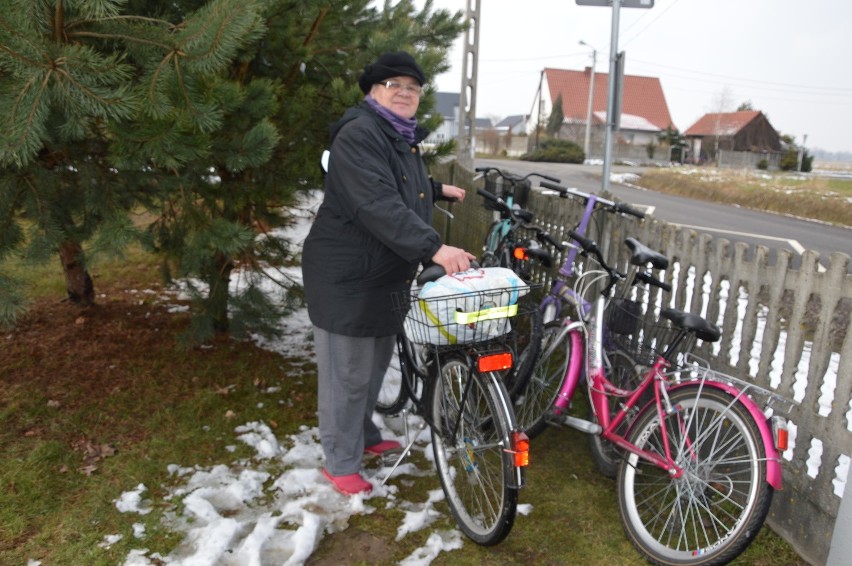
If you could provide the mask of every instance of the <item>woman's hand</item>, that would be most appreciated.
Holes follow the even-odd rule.
[[[457,273],[469,269],[471,260],[475,260],[475,256],[460,248],[450,246],[443,244],[432,258],[431,261],[442,266],[447,274]]]
[[[466,191],[459,187],[452,185],[446,184],[442,184],[442,196],[446,198],[456,200],[463,203],[465,197]]]

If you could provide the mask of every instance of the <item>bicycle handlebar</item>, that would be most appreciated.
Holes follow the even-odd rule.
[[[672,287],[669,283],[664,282],[649,274],[644,272],[638,272],[635,276],[636,279],[648,285],[654,286],[659,288],[666,292],[672,292]]]
[[[558,183],[562,180],[545,174],[534,172],[529,173],[523,176],[513,175],[508,173],[504,173],[500,168],[490,166],[486,167],[479,167],[475,168],[475,172],[485,173],[492,172],[492,171],[497,173],[504,179],[513,183],[521,182],[532,176],[536,176],[556,183]]]
[[[596,196],[596,201],[605,206],[607,210],[616,213],[624,214],[633,216],[641,220],[645,218],[645,213],[638,210],[625,203],[620,203]],[[545,188],[553,190],[559,193],[560,197],[565,198],[572,196],[580,198],[587,204],[592,195],[578,190],[574,188],[568,188],[555,184],[543,180],[539,185]]]

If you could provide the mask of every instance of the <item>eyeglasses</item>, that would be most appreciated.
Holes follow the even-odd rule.
[[[399,93],[400,91],[404,91],[414,96],[419,97],[422,93],[423,89],[421,86],[414,84],[406,84],[396,81],[387,81],[380,84],[393,93]]]

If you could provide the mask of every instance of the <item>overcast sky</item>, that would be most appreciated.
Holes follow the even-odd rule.
[[[766,114],[776,131],[793,136],[797,143],[830,151],[852,151],[852,2],[838,0],[656,0],[652,9],[621,8],[617,50],[626,52],[626,74],[660,78],[674,124],[682,132],[707,112],[733,111],[744,101]],[[536,95],[541,70],[546,67],[579,70],[591,64],[591,49],[579,44],[580,39],[597,49],[597,72],[608,73],[613,9],[609,7],[580,6],[573,0],[480,0],[480,32],[476,110],[479,117],[500,117],[529,113]],[[463,43],[461,37],[450,55],[453,68],[433,81],[442,92],[460,92]],[[435,9],[465,10],[466,0],[434,0]]]

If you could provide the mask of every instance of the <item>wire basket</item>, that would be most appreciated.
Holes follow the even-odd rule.
[[[394,311],[402,323],[408,338],[414,343],[450,347],[510,340],[518,328],[529,327],[523,323],[529,319],[536,307],[527,293],[530,287],[526,286],[520,289],[516,287],[502,287],[485,290],[479,290],[437,297],[421,298],[419,289],[393,294]]]
[[[662,309],[654,304],[630,299],[612,299],[608,305],[605,314],[606,334],[608,343],[607,348],[612,350],[617,349],[629,354],[637,364],[650,365],[661,355],[667,353],[669,361],[676,365],[682,363],[684,355],[692,351],[695,346],[696,341],[693,335],[683,336],[683,332],[660,315]],[[668,351],[677,338],[681,338],[674,350]]]
[[[498,174],[486,175],[484,189],[489,192],[505,200],[509,192],[512,191],[513,199],[513,203],[523,208],[526,206],[531,188],[531,184],[528,180],[518,181],[511,183],[503,179]],[[498,205],[489,199],[483,199],[483,207],[488,210],[499,211]]]

